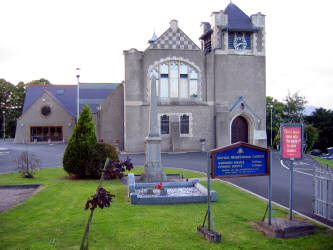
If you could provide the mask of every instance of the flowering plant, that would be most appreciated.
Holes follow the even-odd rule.
[[[104,178],[108,180],[110,179],[114,179],[118,178],[120,179],[125,175],[123,174],[127,169],[127,171],[131,171],[134,168],[130,158],[128,156],[127,159],[124,161],[114,160],[110,160],[106,168],[105,174]]]
[[[161,182],[157,185],[157,189],[162,190],[164,190],[163,183]]]
[[[112,200],[112,197],[115,197],[115,195],[113,195],[102,187],[99,187],[96,191],[94,195],[91,196],[92,199],[88,199],[86,203],[85,208],[86,210],[90,208],[92,210],[96,208],[97,206],[101,208],[102,209],[105,207],[110,207],[110,204]]]

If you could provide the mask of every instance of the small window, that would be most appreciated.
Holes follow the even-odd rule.
[[[189,134],[189,116],[185,114],[181,116],[180,117],[180,134]]]
[[[58,89],[57,91],[56,89],[56,94],[59,95],[63,95],[65,92],[65,90],[63,89]]]
[[[51,108],[48,106],[43,106],[41,110],[42,115],[47,116],[51,113]]]
[[[165,115],[161,116],[160,121],[161,119],[161,134],[169,134],[169,116]]]

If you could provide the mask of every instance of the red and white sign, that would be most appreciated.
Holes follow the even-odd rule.
[[[282,128],[281,133],[282,158],[287,159],[298,159],[302,158],[302,142],[303,136],[302,125],[285,125],[280,128]]]

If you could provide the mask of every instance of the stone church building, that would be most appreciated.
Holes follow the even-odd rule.
[[[174,152],[181,151],[200,151],[203,143],[208,150],[240,141],[266,147],[266,85],[265,46],[265,16],[260,13],[248,16],[231,1],[225,10],[211,13],[211,22],[201,23],[202,33],[200,39],[201,49],[180,29],[177,20],[172,20],[168,29],[159,38],[154,34],[147,49],[143,51],[132,49],[124,51],[125,63],[125,78],[123,83],[113,84],[79,84],[80,108],[86,103],[91,107],[95,119],[97,135],[105,141],[119,144],[120,149],[129,152],[143,152],[145,148],[145,138],[148,134],[149,122],[150,92],[151,75],[157,76],[158,111],[162,151]],[[50,86],[28,86],[22,117],[17,122],[16,142],[51,141],[68,141],[76,119],[76,85],[52,85]]]

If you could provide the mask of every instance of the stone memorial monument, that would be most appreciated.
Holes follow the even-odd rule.
[[[146,159],[143,171],[141,177],[141,181],[146,182],[158,182],[167,181],[166,174],[162,171],[161,156],[161,140],[158,123],[157,105],[156,84],[156,77],[157,76],[153,75],[151,81],[151,91],[150,110],[150,114],[149,133],[146,139],[146,148],[145,155]]]

